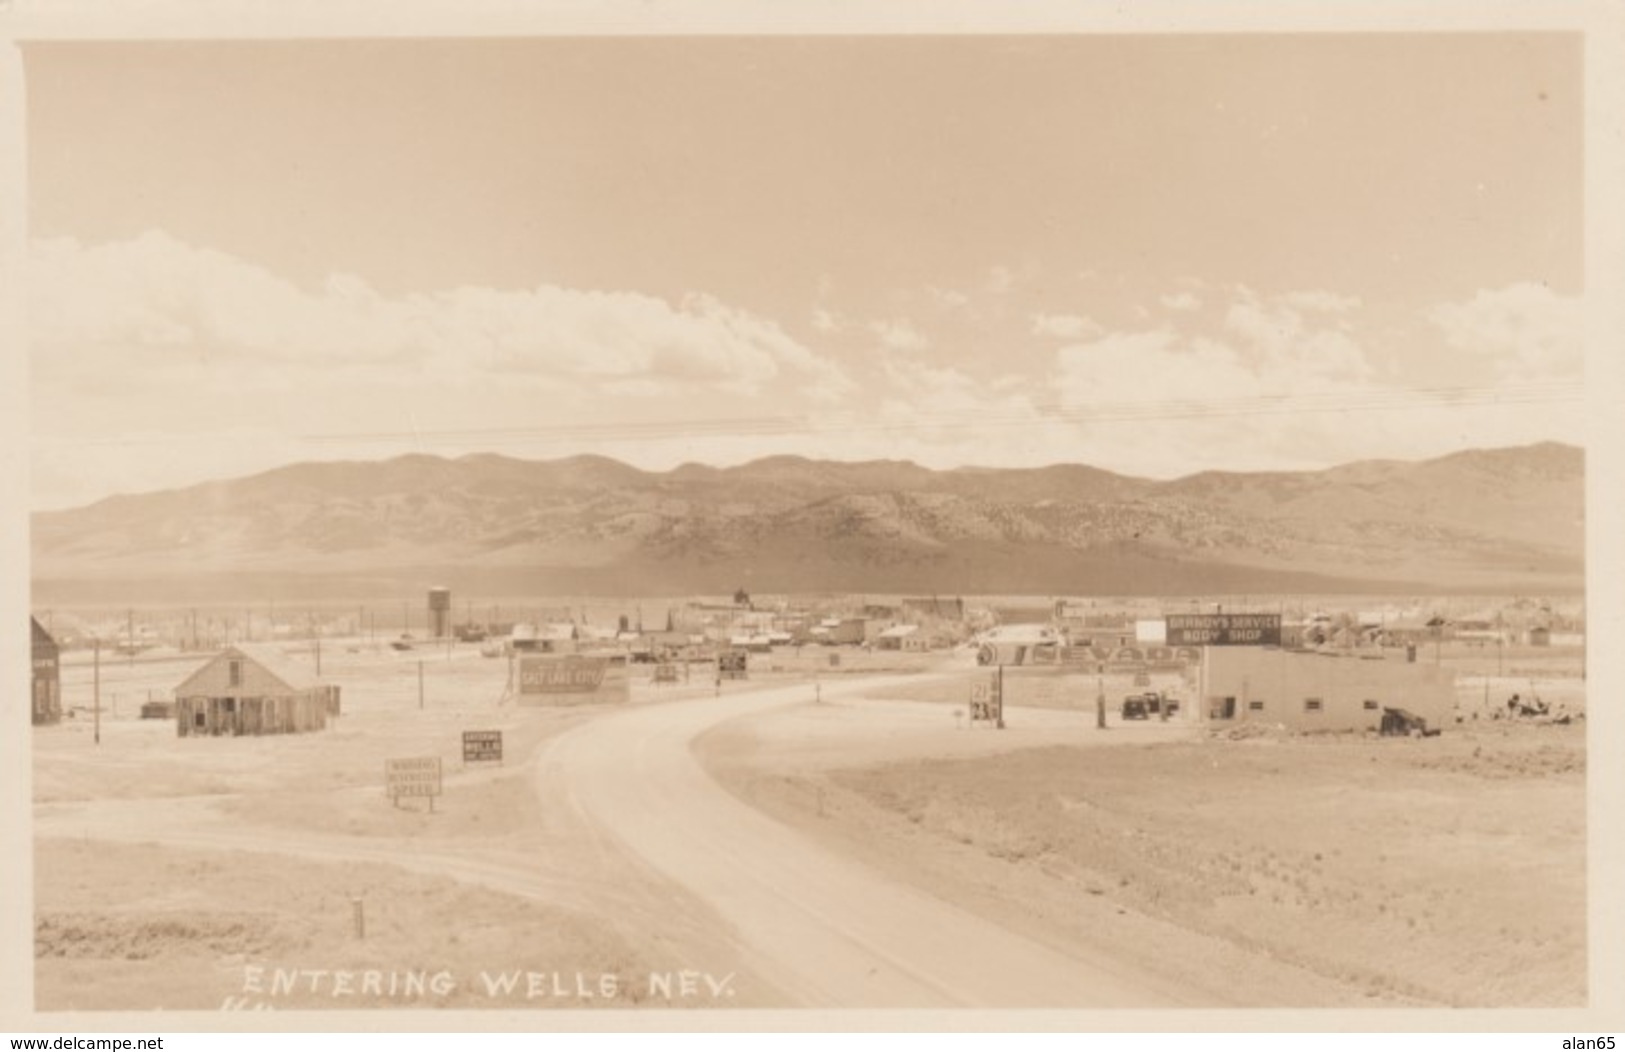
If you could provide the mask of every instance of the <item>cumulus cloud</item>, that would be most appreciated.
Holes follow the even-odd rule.
[[[307,291],[251,263],[152,232],[124,244],[85,246],[66,238],[36,242],[30,264],[30,336],[39,356],[114,369],[127,362],[150,368],[194,370],[200,364],[320,365],[325,370],[406,368],[449,377],[468,371],[596,381],[643,379],[666,384],[754,393],[779,377],[795,376],[814,390],[833,392],[849,382],[839,368],[800,345],[774,323],[700,294],[675,303],[633,292],[577,290],[546,285],[516,290],[464,288],[430,294],[385,297],[354,275],[334,275],[317,291]]]
[[[1058,349],[1052,381],[1063,415],[1075,421],[1086,445],[1113,449],[1113,469],[1162,476],[1217,467],[1238,470],[1308,468],[1364,458],[1430,456],[1472,446],[1492,446],[1549,439],[1581,441],[1579,414],[1559,399],[1523,405],[1512,420],[1491,396],[1465,402],[1406,386],[1404,374],[1387,374],[1374,367],[1364,345],[1333,313],[1331,301],[1262,296],[1241,289],[1223,314],[1222,329],[1199,337],[1167,326],[1109,333]],[[1460,334],[1486,341],[1518,332],[1517,347],[1560,347],[1554,329],[1531,324],[1527,317],[1539,301],[1526,295],[1468,304],[1442,315]],[[1525,357],[1503,355],[1498,361],[1524,363]]]
[[[1160,303],[1166,309],[1181,312],[1196,310],[1201,306],[1201,299],[1189,291],[1185,291],[1175,294],[1168,294],[1160,297]]]
[[[1349,311],[1358,308],[1362,302],[1358,297],[1346,296],[1323,290],[1305,290],[1288,293],[1282,298],[1285,305],[1299,310],[1338,313]]]
[[[1102,333],[1104,329],[1097,323],[1086,316],[1071,314],[1049,314],[1042,313],[1031,316],[1031,331],[1033,335],[1066,339],[1079,339]]]
[[[983,281],[983,289],[986,293],[996,296],[1002,296],[1012,291],[1017,283],[1018,276],[1015,270],[1003,265],[997,265],[989,268]]]
[[[929,341],[923,333],[907,319],[873,322],[869,328],[879,339],[882,345],[889,350],[904,351],[922,350],[929,345]]]
[[[1362,347],[1345,330],[1309,319],[1285,299],[1269,300],[1245,293],[1226,310],[1223,323],[1260,375],[1268,375],[1287,387],[1361,384],[1374,373]]]
[[[1500,380],[1516,382],[1531,382],[1578,379],[1582,376],[1584,360],[1584,329],[1580,298],[1560,296],[1542,284],[1520,283],[1497,290],[1481,290],[1468,300],[1437,305],[1428,314],[1450,345],[1468,354]]]

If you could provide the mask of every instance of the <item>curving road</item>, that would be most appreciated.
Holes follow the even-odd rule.
[[[710,778],[690,749],[696,736],[724,721],[769,707],[807,702],[808,685],[733,693],[722,697],[633,707],[593,721],[550,742],[537,774],[543,799],[576,809],[598,829],[703,900],[732,925],[752,971],[799,1003],[812,1007],[875,1008],[983,1007],[1020,1008],[1146,1007],[1178,1004],[1178,995],[1151,976],[1135,975],[1108,962],[1085,962],[1050,949],[833,853],[743,803]],[[871,679],[823,689],[826,698],[870,688],[885,681]]]

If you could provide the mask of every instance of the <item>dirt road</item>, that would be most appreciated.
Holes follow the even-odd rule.
[[[696,737],[724,721],[772,707],[810,701],[810,686],[741,690],[717,698],[627,709],[576,728],[547,744],[537,775],[542,798],[577,810],[600,830],[693,893],[733,925],[752,971],[773,983],[791,1001],[811,1007],[1136,1007],[1178,1004],[1178,993],[1151,976],[1131,973],[1116,962],[1082,960],[1057,952],[832,853],[735,799],[703,770],[690,747]],[[867,679],[824,689],[826,699],[874,688],[882,681]]]

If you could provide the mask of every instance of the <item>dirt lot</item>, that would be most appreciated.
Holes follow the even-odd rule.
[[[579,821],[564,788],[532,759],[541,744],[596,714],[591,707],[555,709],[499,704],[507,665],[466,652],[425,662],[424,705],[419,709],[417,659],[360,649],[326,654],[323,673],[343,687],[344,713],[324,732],[268,737],[178,739],[171,720],[141,720],[133,706],[104,710],[99,745],[86,714],[34,731],[36,1000],[40,1010],[146,1008],[254,1008],[433,1006],[547,1009],[642,1005],[715,1007],[719,1001],[692,970],[701,965],[720,981],[737,957],[709,911]],[[420,800],[392,807],[382,790],[386,757],[440,755],[446,784],[432,815]],[[175,684],[201,660],[103,666],[103,695],[140,696],[149,682]],[[460,731],[502,730],[505,763],[462,766]],[[745,974],[736,974],[728,992],[729,1007],[775,1004],[775,993]],[[633,700],[695,692],[697,687],[655,687],[638,680]],[[352,897],[364,899],[365,939],[354,935]],[[80,700],[90,681],[75,672],[69,697]],[[336,992],[336,973],[353,973]]]
[[[702,741],[702,755],[728,786],[758,807],[901,878],[1053,945],[1103,948],[1176,977],[1218,1005],[1574,1006],[1586,999],[1584,723],[1564,727],[1476,723],[1425,741],[1348,736],[1219,738],[1175,723],[1092,728],[1092,715],[1028,709],[1012,713],[1012,731],[955,730],[939,706],[890,700],[780,711],[723,726]],[[898,720],[920,723],[919,733],[887,733]]]
[[[820,647],[753,658],[749,687],[805,682],[809,704],[767,712],[710,733],[700,751],[739,795],[839,850],[1055,948],[1086,947],[1173,976],[1198,1003],[1252,1005],[1573,1005],[1585,999],[1584,723],[1543,727],[1471,718],[1473,698],[1517,687],[1513,677],[1463,684],[1463,721],[1439,739],[1387,741],[1348,738],[1216,740],[1182,720],[1094,728],[1095,679],[1009,676],[1009,728],[965,727],[970,679],[987,676],[956,656],[843,651],[838,669]],[[342,645],[323,652],[323,674],[343,687],[344,713],[323,733],[263,738],[177,738],[172,721],[137,719],[138,701],[163,695],[202,661],[198,657],[103,664],[101,744],[93,742],[88,666],[64,669],[64,700],[78,715],[34,733],[36,986],[39,1008],[247,1007],[410,1005],[543,1008],[644,1004],[717,1006],[703,985],[669,998],[648,977],[699,968],[730,981],[729,1008],[789,1003],[741,967],[727,928],[708,907],[591,828],[536,750],[595,712],[502,704],[507,665],[466,648],[432,654]],[[390,806],[381,789],[385,758],[440,755],[447,781],[435,809]],[[818,704],[812,670],[827,690],[849,674],[904,669],[928,672],[880,697]],[[507,763],[462,768],[459,732],[502,730]],[[710,694],[710,680],[656,687],[634,666],[633,701]],[[390,984],[445,972],[452,984],[390,992]],[[1550,689],[1584,702],[1583,684],[1551,671]],[[353,934],[353,898],[365,901],[367,938]],[[1134,687],[1107,677],[1109,702]]]
[[[385,864],[309,864],[270,854],[181,850],[150,845],[43,840],[36,851],[41,873],[35,947],[38,1009],[52,1010],[440,1007],[554,1008],[628,1007],[646,999],[649,963],[620,936],[577,912],[440,878],[413,874]],[[362,901],[364,937],[355,935],[354,900]],[[528,973],[547,975],[534,989]]]

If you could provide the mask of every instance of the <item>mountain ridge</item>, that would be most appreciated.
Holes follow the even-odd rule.
[[[771,591],[867,590],[1022,591],[1208,591],[1227,583],[1271,582],[1280,590],[1355,590],[1375,584],[1446,588],[1583,588],[1584,451],[1558,442],[1466,451],[1420,461],[1366,460],[1305,472],[1200,472],[1168,480],[1144,479],[1069,461],[1030,468],[928,468],[904,460],[825,461],[784,454],[727,467],[691,464],[651,472],[596,454],[535,461],[493,453],[289,464],[252,475],[151,493],[117,495],[79,508],[33,514],[35,586],[259,574],[338,578],[417,573],[569,580],[575,587],[625,593],[652,583],[671,590],[725,592],[744,582]]]

